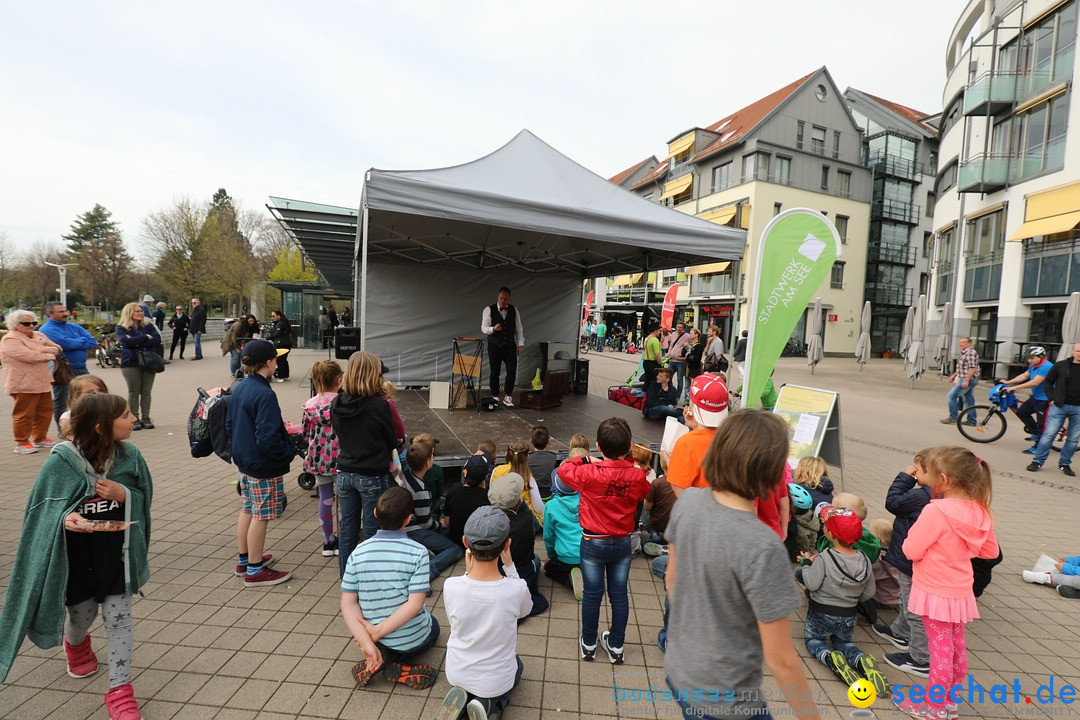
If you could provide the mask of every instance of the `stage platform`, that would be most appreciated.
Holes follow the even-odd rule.
[[[634,441],[658,450],[664,427],[664,422],[645,419],[639,411],[594,395],[566,395],[562,406],[539,411],[517,407],[507,408],[500,406],[495,411],[478,413],[475,409],[438,410],[428,407],[428,390],[398,390],[394,399],[410,438],[421,432],[430,432],[440,441],[436,448],[436,462],[445,467],[460,467],[484,439],[495,442],[500,459],[510,441],[516,439],[529,440],[532,428],[538,424],[547,427],[552,438],[549,449],[564,457],[572,434],[583,432],[594,444],[598,425],[608,417],[621,417],[627,421],[634,435]]]

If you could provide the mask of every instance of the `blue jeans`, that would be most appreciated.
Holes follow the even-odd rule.
[[[192,333],[194,349],[194,358],[202,358],[201,337],[202,333],[198,332]]]
[[[977,383],[973,380],[967,382],[968,387],[964,388],[959,381],[955,383],[948,393],[947,398],[949,409],[949,415],[950,419],[956,419],[959,415],[961,410],[965,408],[972,407],[975,403],[974,394],[974,390]],[[975,422],[976,418],[974,411],[968,415],[968,421]]]
[[[68,385],[60,386],[53,385],[52,389],[53,405],[53,415],[59,432],[60,426],[60,417],[67,409],[67,402],[69,394],[69,389]],[[75,376],[86,375],[90,373],[85,366],[80,368],[72,367],[72,371]]]
[[[656,420],[668,417],[676,418],[680,423],[685,424],[682,408],[663,405],[658,405],[647,409],[645,414],[647,418]]]
[[[668,365],[674,372],[673,381],[676,385],[678,398],[684,399],[684,389],[687,395],[689,386],[686,382],[685,371],[686,365],[685,361],[669,361]]]
[[[1045,463],[1050,451],[1052,443],[1067,419],[1069,423],[1067,438],[1059,458],[1059,466],[1069,466],[1077,447],[1077,443],[1080,438],[1080,405],[1065,405],[1061,407],[1051,403],[1047,415],[1044,429],[1034,452],[1034,461],[1041,465]]]
[[[362,523],[363,540],[373,536],[379,527],[374,512],[375,506],[379,496],[390,486],[390,475],[369,476],[338,470],[337,479],[340,518],[339,523],[339,574],[343,576],[346,561],[360,541]]]
[[[628,588],[628,576],[632,558],[629,536],[616,538],[590,539],[582,538],[580,546],[581,571],[583,576],[582,629],[581,641],[588,646],[596,646],[601,602],[605,592],[605,577],[611,610],[611,625],[608,646],[618,649],[623,647],[629,612]]]
[[[843,617],[824,614],[816,610],[807,608],[804,634],[806,647],[813,656],[820,660],[823,653],[828,652],[834,649],[842,652],[849,664],[855,667],[859,657],[865,654],[853,643],[853,635],[857,616]],[[833,645],[831,649],[828,644],[831,637]]]
[[[241,367],[241,357],[236,349],[232,349],[230,352],[230,374],[235,376]]]
[[[432,580],[438,576],[463,556],[463,549],[456,543],[436,531],[427,529],[418,529],[407,533],[408,537],[420,544],[435,554],[430,563],[430,576]]]

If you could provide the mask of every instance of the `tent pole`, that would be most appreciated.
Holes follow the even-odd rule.
[[[369,227],[369,212],[365,197],[361,210],[360,226],[361,244],[361,260],[359,284],[360,288],[359,297],[360,302],[359,315],[360,342],[359,344],[360,350],[365,350],[367,337],[366,328],[367,312],[366,314],[367,288],[368,243]]]
[[[740,329],[739,321],[741,300],[742,284],[741,260],[732,261],[732,268],[735,275],[733,310],[733,318],[732,333],[729,339],[729,352],[734,352],[734,345],[738,340]]]

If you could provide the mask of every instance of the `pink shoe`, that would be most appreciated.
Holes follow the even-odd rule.
[[[272,566],[277,561],[272,554],[267,553],[262,556],[262,563],[264,568]],[[243,577],[246,575],[247,565],[243,565],[237,564],[234,573],[237,577]]]
[[[96,673],[98,669],[98,661],[92,648],[89,633],[82,644],[71,646],[65,637],[63,643],[67,660],[67,671],[69,676],[73,678],[82,678],[90,676]]]
[[[244,581],[245,587],[274,586],[286,582],[292,577],[291,572],[287,571],[283,572],[272,570],[264,566],[256,575],[246,575]]]
[[[142,716],[139,710],[137,700],[136,702],[131,684],[126,684],[109,690],[105,697],[105,702],[110,720],[142,720]]]

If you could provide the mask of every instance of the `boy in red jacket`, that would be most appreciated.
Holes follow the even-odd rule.
[[[629,610],[627,590],[631,553],[630,537],[634,530],[637,504],[647,495],[650,487],[644,472],[628,458],[633,436],[626,421],[619,418],[609,418],[601,423],[597,432],[597,448],[604,458],[599,463],[586,457],[576,457],[562,464],[558,470],[560,481],[581,493],[579,514],[582,530],[580,560],[583,579],[582,614],[582,633],[579,642],[582,660],[591,661],[595,658],[600,608],[607,577],[607,591],[611,609],[611,628],[600,635],[599,640],[612,664],[622,664],[624,639]]]

